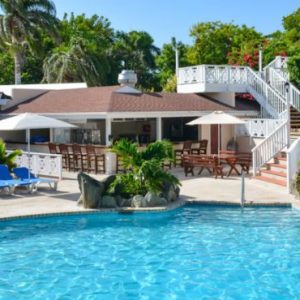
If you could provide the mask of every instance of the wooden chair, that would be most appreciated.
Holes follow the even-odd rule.
[[[181,165],[182,167],[182,160],[183,150],[184,144],[182,143],[178,144],[173,145],[174,152],[175,158],[175,164],[174,162],[175,168],[177,165]]]
[[[78,144],[74,144],[72,145],[74,164],[74,169],[77,170],[83,170],[83,166],[81,150],[81,146]]]
[[[97,172],[97,168],[96,157],[95,146],[93,145],[87,145],[86,148],[87,153],[88,167],[88,172],[95,172],[95,175]]]
[[[206,156],[207,152],[208,140],[205,139],[200,141],[199,154],[205,154]]]
[[[62,167],[67,170],[70,171],[70,166],[69,155],[68,146],[65,144],[60,144],[59,147],[60,154],[62,155]]]
[[[59,154],[59,151],[57,151],[58,149],[57,150],[57,145],[53,143],[48,143],[49,153],[52,154]]]
[[[105,173],[106,169],[105,162],[105,148],[103,147],[96,147],[95,145],[96,162],[95,160],[96,166],[95,165],[96,171],[96,173],[100,172],[101,173]]]
[[[88,158],[87,149],[87,145],[80,145],[81,159],[82,161],[81,162],[82,170],[84,171],[88,171]]]

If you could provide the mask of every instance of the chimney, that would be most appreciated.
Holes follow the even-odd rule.
[[[118,81],[121,86],[128,86],[134,88],[137,82],[137,74],[132,70],[123,70],[118,76]]]

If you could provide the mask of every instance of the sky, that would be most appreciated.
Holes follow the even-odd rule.
[[[58,17],[62,18],[65,12],[79,14],[84,13],[88,16],[95,14],[101,15],[109,19],[114,29],[125,31],[136,30],[148,31],[154,39],[155,45],[161,47],[164,43],[168,43],[174,35],[178,41],[191,44],[192,40],[189,36],[190,29],[195,24],[199,22],[215,21],[230,22],[240,25],[244,24],[251,27],[255,27],[258,31],[264,34],[268,34],[282,29],[282,18],[288,15],[300,7],[300,0],[195,0],[126,0],[53,0],[56,5]]]

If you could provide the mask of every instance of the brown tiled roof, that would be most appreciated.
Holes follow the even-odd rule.
[[[26,112],[39,113],[63,113],[96,112],[135,112],[168,111],[203,111],[226,110],[233,110],[233,108],[219,102],[207,98],[201,95],[193,94],[161,93],[150,93],[132,94],[116,93],[120,86],[110,86],[106,87],[96,87],[80,89],[64,90],[56,90],[48,91],[43,94],[9,109],[3,111],[3,113],[22,113]]]

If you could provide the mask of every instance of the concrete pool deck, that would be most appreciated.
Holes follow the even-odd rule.
[[[58,191],[51,191],[47,185],[40,185],[39,191],[33,194],[29,194],[23,190],[13,195],[0,195],[0,219],[4,219],[39,215],[58,214],[91,212],[95,210],[86,210],[76,204],[80,194],[76,177],[76,174],[68,173],[64,173],[64,180],[59,183],[58,187]],[[241,184],[241,178],[235,176],[223,179],[203,176],[185,177],[182,171],[177,169],[173,171],[180,179],[182,184],[181,191],[181,200],[188,202],[224,204],[229,204],[236,205],[240,204]],[[300,201],[295,199],[295,197],[286,193],[286,189],[283,187],[253,179],[245,177],[245,191],[246,205],[292,205],[300,208]],[[93,176],[100,180],[106,177],[103,175]],[[155,209],[146,209],[150,211]]]

